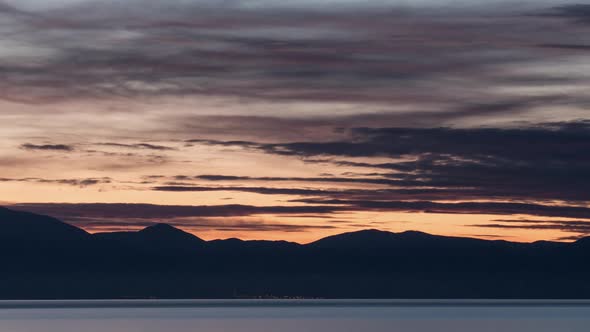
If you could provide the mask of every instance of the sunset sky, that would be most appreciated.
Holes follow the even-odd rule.
[[[392,231],[417,230],[436,234],[516,241],[555,240],[570,241],[590,233],[590,4],[556,0],[416,1],[304,0],[295,1],[241,0],[0,0],[0,205],[51,215],[92,232],[139,229],[163,221],[207,239],[234,237],[309,242],[328,235],[369,228]]]

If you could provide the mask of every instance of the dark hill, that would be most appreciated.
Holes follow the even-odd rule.
[[[590,237],[571,243],[538,242],[529,244],[432,235],[413,231],[398,233],[368,230],[331,236],[307,245],[278,241],[244,241],[237,239],[206,241],[167,224],[157,224],[136,232],[99,233],[94,235],[50,217],[0,208],[0,258],[3,262],[0,277],[0,299],[161,298],[222,298],[258,296],[290,296],[347,298],[590,298],[590,264]]]
[[[373,229],[347,233],[332,236],[324,238],[310,244],[310,247],[322,249],[346,249],[363,250],[386,249],[410,249],[442,248],[488,247],[498,244],[495,242],[476,239],[452,237],[438,236],[416,231],[408,231],[401,233],[395,233],[376,230]]]
[[[204,246],[205,241],[192,234],[186,232],[167,224],[158,224],[144,228],[136,232],[123,232],[101,233],[94,234],[95,237],[101,240],[116,243],[121,246],[126,246],[135,249],[153,253],[166,254],[172,254],[181,252],[185,253],[198,250]]]
[[[301,245],[297,243],[285,241],[266,241],[256,240],[246,241],[234,238],[219,240],[213,240],[208,242],[208,247],[214,250],[233,251],[237,253],[241,252],[243,250],[294,250],[301,247]]]
[[[51,217],[26,212],[11,210],[6,208],[0,207],[0,246],[4,247],[9,246],[32,248],[42,247],[47,248],[63,247],[79,245],[84,242],[90,240],[91,236],[83,230]]]
[[[578,240],[574,243],[576,246],[590,248],[590,237],[585,237]]]

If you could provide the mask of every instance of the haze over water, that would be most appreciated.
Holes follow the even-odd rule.
[[[186,332],[190,331],[209,332],[271,332],[278,331],[341,332],[350,331],[381,332],[423,332],[504,331],[533,332],[556,331],[569,332],[586,331],[590,323],[590,301],[550,301],[364,301],[314,301],[304,300],[288,301],[246,300],[224,301],[159,301],[30,301],[0,302],[0,331],[19,332],[68,332],[72,331],[99,332]]]

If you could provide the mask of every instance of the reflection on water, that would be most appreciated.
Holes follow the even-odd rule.
[[[533,332],[555,331],[572,332],[587,332],[590,325],[590,302],[498,301],[273,301],[239,301],[60,301],[32,302],[26,301],[10,302],[0,301],[0,332],[184,332],[231,332],[235,331],[252,332],[316,332],[345,331],[382,332],[424,332],[429,331],[446,332],[498,331]]]

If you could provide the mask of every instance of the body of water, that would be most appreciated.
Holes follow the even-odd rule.
[[[157,300],[135,301],[0,301],[0,332],[206,332],[419,332],[557,332],[590,332],[590,301],[437,301],[421,300],[417,301],[317,300],[197,300],[193,301]]]

